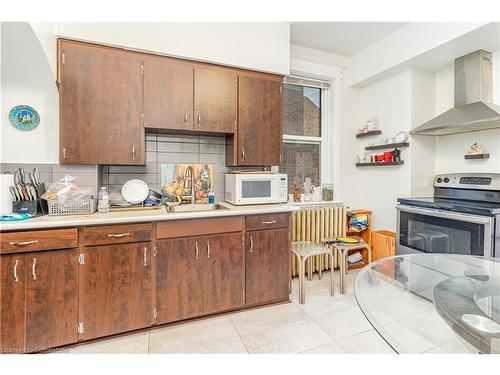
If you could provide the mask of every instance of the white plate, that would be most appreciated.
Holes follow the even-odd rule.
[[[137,204],[141,203],[148,197],[149,193],[149,188],[147,184],[143,181],[139,179],[133,179],[128,181],[123,185],[122,190],[122,195],[124,199],[128,202],[132,204]]]
[[[407,141],[409,134],[406,132],[403,131],[398,133],[394,136],[394,143],[403,143]]]

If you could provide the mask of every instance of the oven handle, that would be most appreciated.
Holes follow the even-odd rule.
[[[415,207],[404,205],[397,205],[396,208],[400,211],[413,213],[442,218],[450,219],[460,221],[473,223],[486,225],[491,224],[492,220],[490,217],[481,216],[477,215],[472,215],[432,209],[427,208]]]

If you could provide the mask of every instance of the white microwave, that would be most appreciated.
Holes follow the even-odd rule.
[[[274,203],[287,203],[287,174],[225,174],[225,201],[235,205],[269,204]]]

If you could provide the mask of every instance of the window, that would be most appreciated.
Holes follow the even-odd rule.
[[[321,158],[324,145],[323,116],[322,101],[329,86],[328,82],[319,81],[296,77],[286,77],[284,87],[283,107],[284,129],[284,147],[282,167],[282,171],[288,175],[288,193],[292,192],[294,186],[302,187],[306,177],[310,178],[313,185],[317,186],[321,184]]]

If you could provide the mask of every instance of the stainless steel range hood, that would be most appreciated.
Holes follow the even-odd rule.
[[[422,135],[437,136],[470,132],[478,131],[496,128],[500,128],[500,106],[492,104],[492,53],[482,50],[478,50],[455,60],[455,84],[454,107],[411,131],[410,133],[416,135]]]

